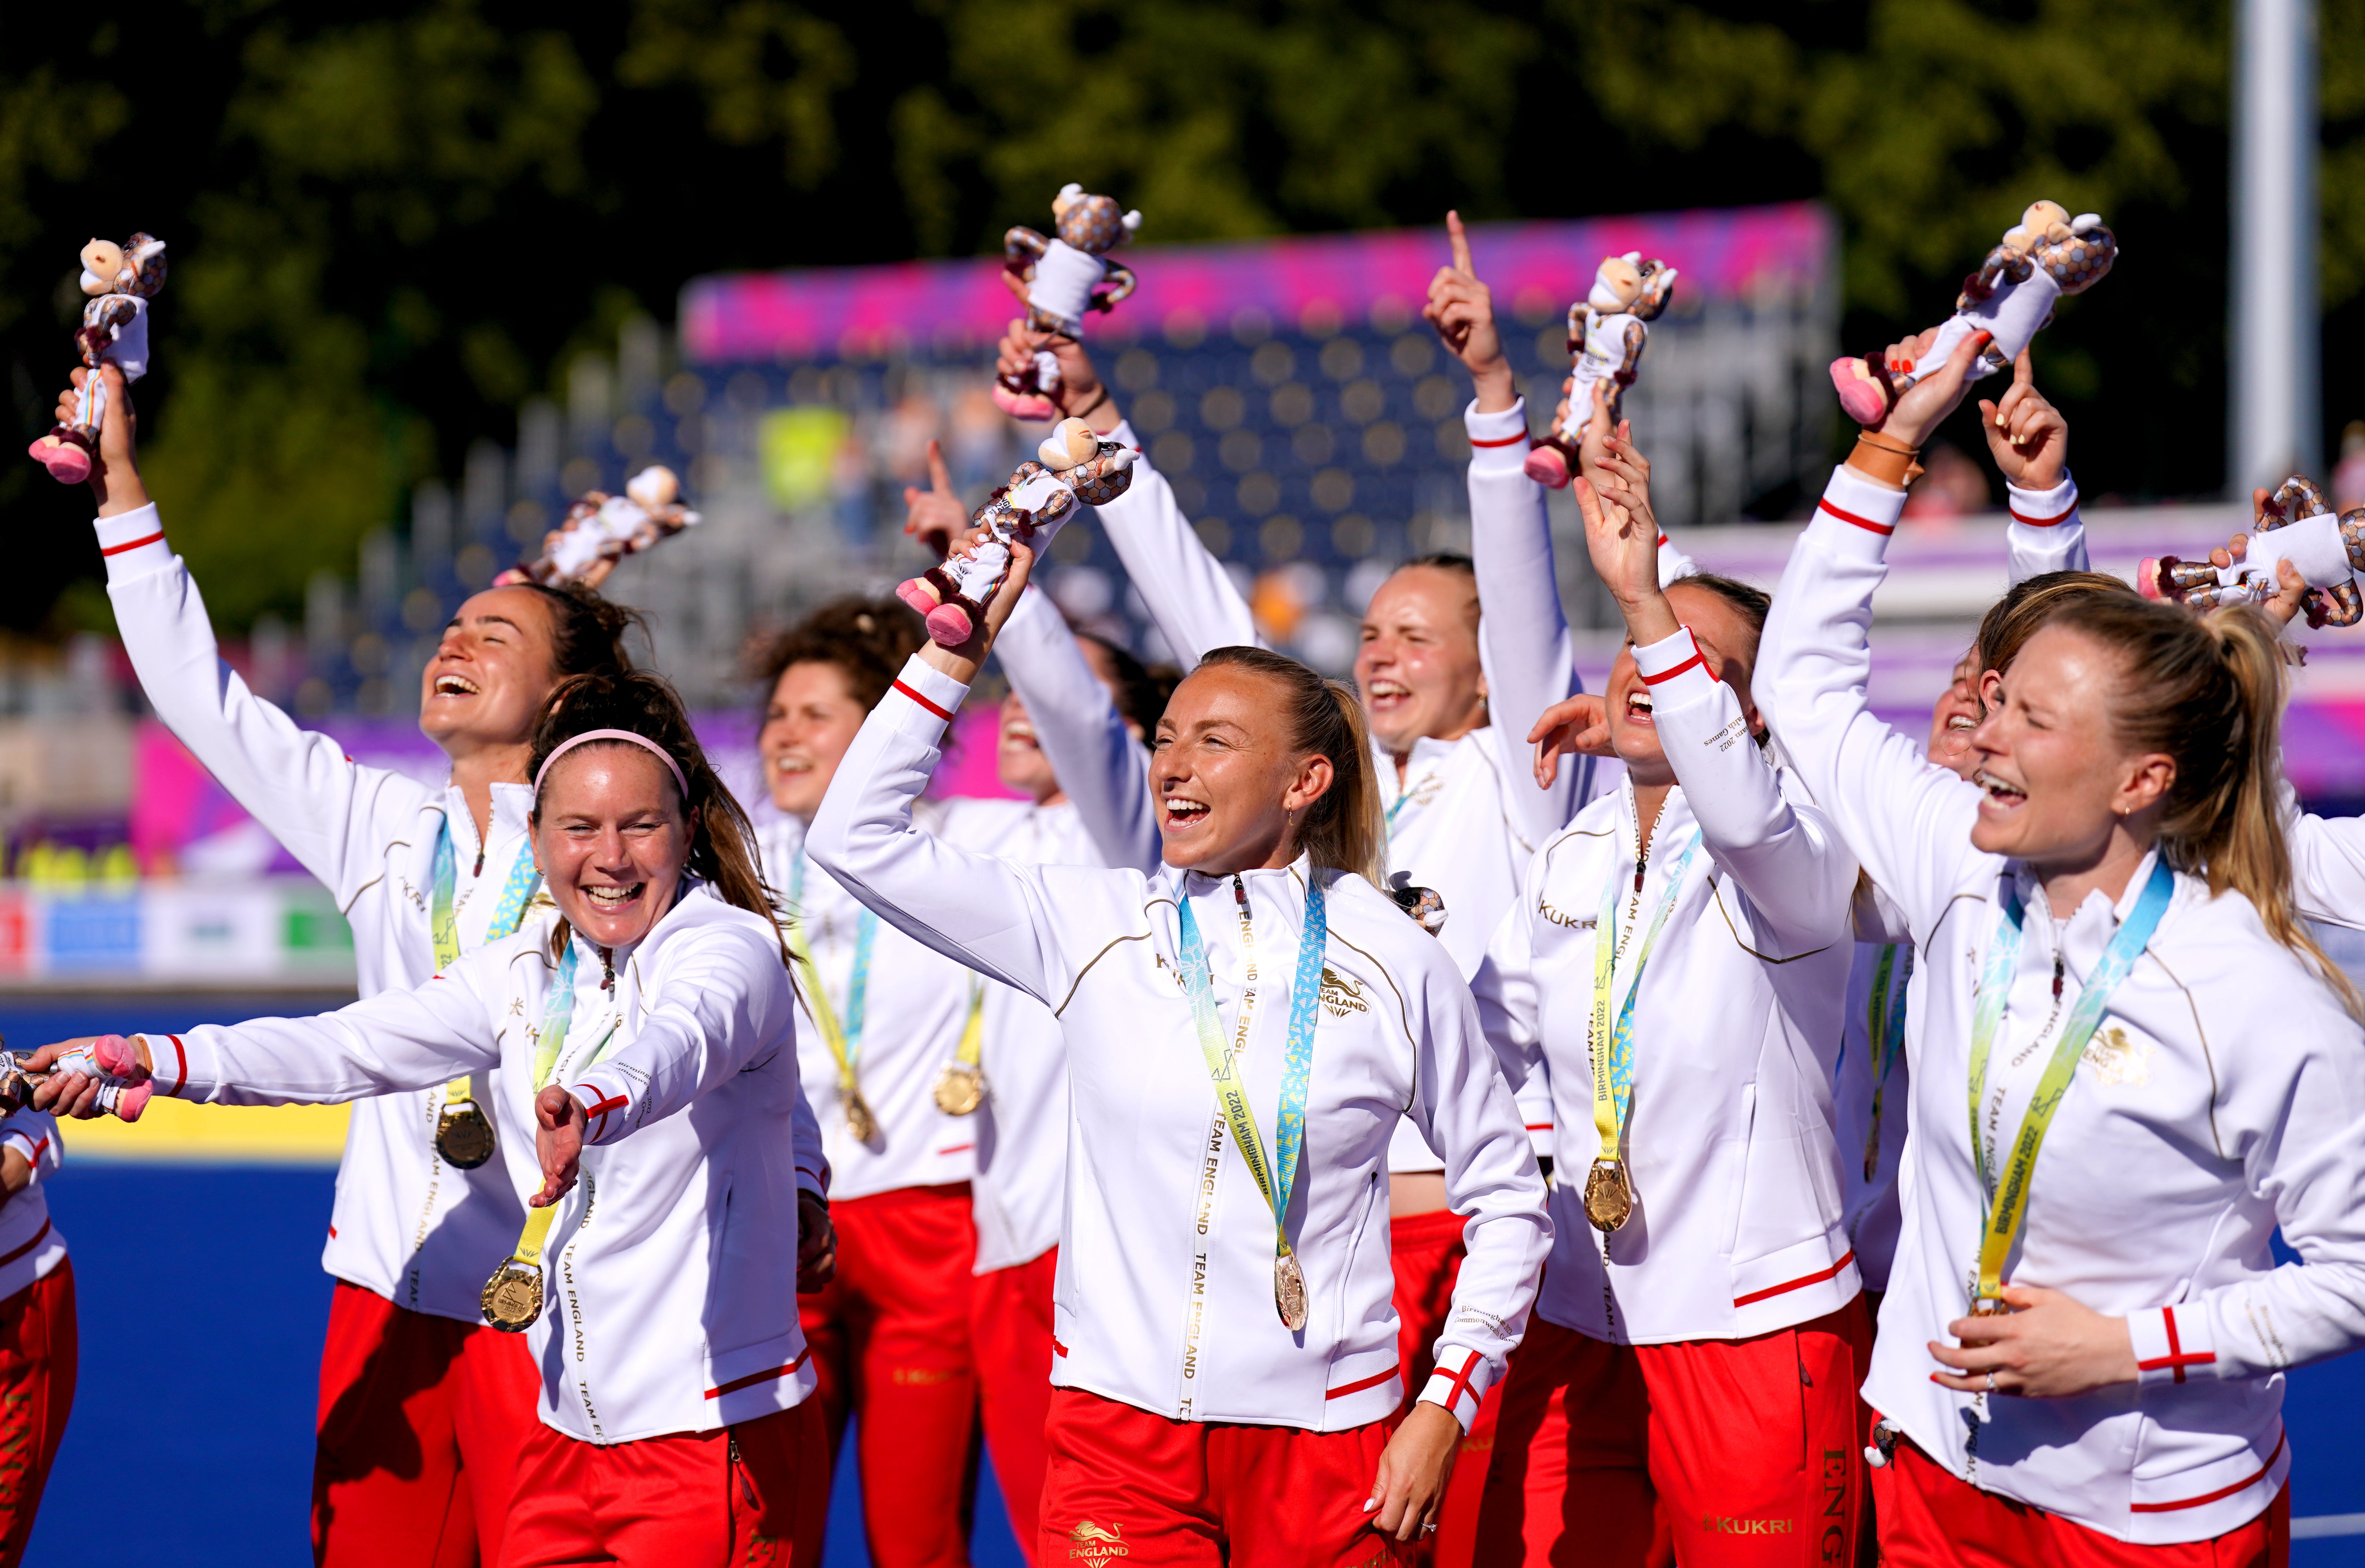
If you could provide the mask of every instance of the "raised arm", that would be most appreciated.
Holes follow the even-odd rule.
[[[1154,874],[1160,861],[1160,841],[1148,780],[1148,751],[1133,733],[1048,595],[1032,588],[1022,598],[994,646],[1003,669],[1021,700],[1059,789],[1071,800],[1104,865]]]
[[[2013,381],[2000,400],[1979,400],[1980,424],[1991,454],[2006,479],[2009,500],[2009,580],[2013,585],[2052,571],[2090,569],[2076,486],[2067,468],[2067,426],[2061,412],[2034,386],[2029,353],[2024,350],[2015,361]]]
[[[90,481],[101,502],[96,530],[120,636],[147,698],[160,718],[230,795],[345,904],[362,876],[375,876],[379,827],[410,820],[426,795],[421,786],[393,773],[356,765],[331,737],[301,729],[283,711],[256,697],[221,657],[199,589],[167,543],[158,510],[149,501],[134,465],[129,397],[111,381],[100,446]]]
[[[1174,658],[1187,668],[1216,646],[1261,645],[1250,608],[1218,560],[1208,551],[1175,501],[1171,487],[1145,457],[1135,465],[1133,483],[1126,494],[1099,508],[1101,522],[1131,582]],[[1117,438],[1139,445],[1129,426],[1120,425]]]
[[[1449,965],[1440,963],[1426,976],[1421,1007],[1413,1016],[1428,1037],[1416,1042],[1415,1088],[1410,1117],[1443,1161],[1449,1208],[1468,1220],[1463,1233],[1466,1249],[1444,1329],[1434,1347],[1436,1370],[1421,1396],[1446,1406],[1468,1428],[1485,1392],[1502,1374],[1506,1360],[1521,1338],[1552,1238],[1542,1181],[1512,1090],[1482,1034],[1476,1006]]]
[[[1525,738],[1546,709],[1577,690],[1570,633],[1561,603],[1544,491],[1522,468],[1530,444],[1527,412],[1500,345],[1488,287],[1477,275],[1459,215],[1449,215],[1447,227],[1453,262],[1434,275],[1424,312],[1447,346],[1472,373],[1475,395],[1464,416],[1472,451],[1467,478],[1472,521],[1472,553],[1480,605],[1479,646],[1487,691],[1488,732],[1511,817],[1530,851],[1564,824],[1581,799],[1586,767],[1562,768],[1547,788],[1535,785]]]
[[[1703,642],[1693,628],[1682,624],[1657,576],[1658,532],[1648,505],[1647,465],[1621,436],[1607,442],[1599,486],[1582,477],[1575,487],[1595,568],[1618,603],[1632,641],[1632,657],[1653,701],[1652,722],[1711,857],[1734,879],[1790,958],[1847,938],[1857,863],[1821,812],[1791,803],[1754,738],[1763,724],[1746,700],[1748,649]]]

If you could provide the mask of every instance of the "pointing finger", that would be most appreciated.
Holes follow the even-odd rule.
[[[936,494],[950,495],[954,487],[943,454],[940,442],[932,437],[927,445],[927,454],[932,490]]]
[[[2014,389],[2026,387],[2033,388],[2033,371],[2032,352],[2030,348],[2024,347],[2014,359],[2012,386]]]
[[[1446,219],[1449,239],[1452,246],[1454,268],[1466,275],[1474,276],[1474,265],[1465,230],[1457,211],[1449,210]]]

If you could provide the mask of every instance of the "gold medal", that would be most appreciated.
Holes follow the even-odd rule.
[[[934,1099],[938,1109],[947,1115],[963,1116],[973,1114],[982,1103],[984,1087],[981,1071],[977,1066],[957,1061],[946,1064],[934,1087]]]
[[[1293,1333],[1304,1330],[1308,1318],[1306,1286],[1301,1267],[1293,1254],[1285,1254],[1276,1257],[1274,1271],[1274,1291],[1276,1306],[1282,1322]]]
[[[1597,1159],[1588,1170],[1582,1201],[1589,1223],[1604,1233],[1614,1232],[1622,1226],[1631,1215],[1634,1201],[1621,1161]]]
[[[479,1298],[484,1319],[494,1328],[507,1332],[522,1332],[539,1319],[544,1305],[544,1285],[541,1267],[513,1257],[502,1264],[486,1283]]]
[[[461,1170],[474,1170],[488,1162],[496,1149],[496,1136],[491,1123],[473,1099],[447,1103],[441,1109],[434,1137],[436,1151],[445,1161]]]
[[[841,1089],[841,1100],[850,1135],[859,1143],[869,1143],[875,1137],[877,1129],[876,1118],[858,1089],[849,1086]]]

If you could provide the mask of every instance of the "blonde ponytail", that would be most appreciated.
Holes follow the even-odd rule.
[[[2109,716],[2118,739],[2131,753],[2163,753],[2175,762],[2176,775],[2164,801],[2158,840],[2161,852],[2177,869],[2205,879],[2214,896],[2231,890],[2248,899],[2270,935],[2313,968],[2353,1017],[2365,1018],[2365,1006],[2352,983],[2316,945],[2295,906],[2289,844],[2280,812],[2281,758],[2280,724],[2285,693],[2285,669],[2274,628],[2250,606],[2224,607],[2202,616],[2123,593],[2071,599],[2053,619],[2118,653],[2128,667]]]
[[[1303,755],[1320,755],[1332,764],[1331,787],[1307,808],[1295,844],[1318,867],[1361,875],[1375,888],[1385,890],[1385,823],[1363,711],[1351,689],[1284,655],[1254,647],[1232,646],[1212,650],[1198,667],[1232,666],[1272,678],[1284,689],[1279,709],[1288,721],[1292,747]]]

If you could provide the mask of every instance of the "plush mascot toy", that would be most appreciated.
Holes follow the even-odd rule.
[[[898,597],[924,616],[930,638],[942,646],[956,647],[968,640],[986,604],[1009,576],[1012,541],[1026,543],[1040,553],[1081,501],[1097,507],[1117,498],[1129,487],[1134,452],[1118,442],[1100,440],[1081,419],[1063,420],[1038,447],[1039,460],[1022,463],[1006,484],[995,489],[971,519],[972,528],[987,530],[988,538],[959,545],[944,563],[899,586]]]
[[[544,536],[542,556],[502,573],[496,585],[532,581],[549,586],[577,585],[596,590],[625,556],[646,551],[664,539],[701,521],[701,515],[679,503],[678,476],[668,468],[654,465],[631,478],[622,498],[592,490],[575,502],[558,526]]]
[[[2280,590],[2280,565],[2288,560],[2311,587],[2301,601],[2312,625],[2349,626],[2365,619],[2365,597],[2361,597],[2355,574],[2365,567],[2365,506],[2336,516],[2314,480],[2292,476],[2260,508],[2243,558],[2222,569],[2206,562],[2182,562],[2174,557],[2144,559],[2138,569],[2135,587],[2148,598],[2177,599],[2196,608],[2264,601]]]
[[[1588,296],[1569,308],[1567,344],[1573,365],[1550,433],[1530,450],[1524,465],[1529,477],[1553,489],[1566,487],[1576,470],[1582,437],[1594,413],[1594,386],[1606,382],[1606,401],[1613,431],[1620,415],[1622,392],[1634,382],[1647,342],[1647,323],[1664,312],[1678,272],[1657,260],[1643,260],[1638,252],[1603,259]]]
[[[162,288],[166,272],[164,241],[138,232],[122,245],[94,238],[81,252],[80,288],[88,298],[75,339],[85,375],[73,423],[57,425],[29,446],[28,454],[62,483],[79,483],[88,478],[106,408],[106,393],[99,367],[116,364],[127,383],[140,379],[149,365],[147,305]]]
[[[1028,305],[1026,326],[1033,331],[1076,335],[1088,311],[1108,311],[1136,290],[1138,279],[1128,267],[1106,259],[1107,253],[1137,233],[1141,220],[1139,211],[1122,211],[1114,197],[1084,194],[1079,185],[1070,184],[1053,200],[1056,235],[1048,239],[1028,227],[1013,227],[1005,235],[1005,273]],[[1029,420],[1050,420],[1057,411],[1051,396],[1060,385],[1056,359],[1048,350],[1039,350],[1026,370],[998,377],[992,395],[999,407],[1015,418]]]
[[[2081,293],[2107,275],[2118,253],[2115,238],[2096,214],[2070,217],[2060,205],[2043,199],[2026,208],[2021,224],[2007,231],[1973,274],[1966,279],[1955,314],[1940,329],[1929,348],[1911,368],[1899,372],[1850,356],[1833,361],[1830,370],[1844,413],[1866,429],[1879,426],[1896,398],[1949,358],[1956,343],[1970,333],[1986,330],[1994,339],[1973,367],[1973,380],[2008,368],[2050,319],[2058,298]]]

